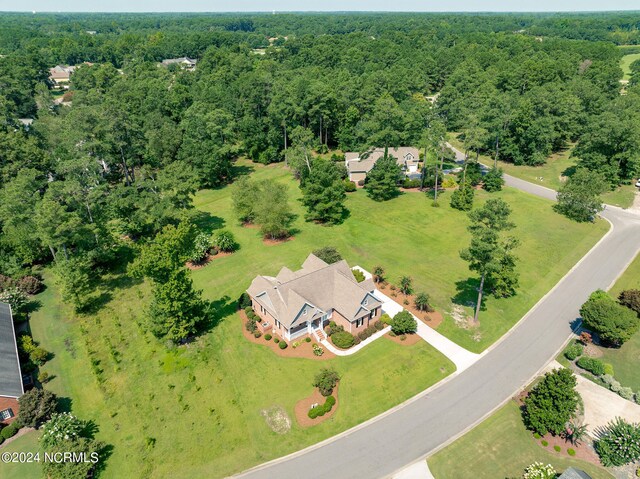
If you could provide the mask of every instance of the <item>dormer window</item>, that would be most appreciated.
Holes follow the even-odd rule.
[[[363,305],[367,306],[366,305],[368,304],[368,300],[366,297],[363,302]]]
[[[307,310],[306,307],[303,311],[303,315],[306,315],[307,314]]]

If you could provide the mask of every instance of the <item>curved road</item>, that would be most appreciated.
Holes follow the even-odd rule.
[[[640,248],[640,216],[609,205],[602,215],[612,223],[613,228],[554,288],[531,309],[519,323],[471,367],[400,406],[342,434],[299,452],[246,471],[239,477],[255,479],[271,479],[327,478],[336,479],[366,478],[370,479],[387,477],[410,464],[433,453],[477,424],[527,384],[559,352],[571,335],[571,326],[579,317],[579,308],[594,289],[608,289],[633,259]],[[506,184],[549,199],[555,199],[555,191],[505,175]]]

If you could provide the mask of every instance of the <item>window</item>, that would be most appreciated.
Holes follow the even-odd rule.
[[[303,311],[303,315],[307,315],[307,310],[306,307]]]
[[[1,411],[0,412],[0,420],[4,421],[15,416],[11,408],[8,408]]]
[[[368,299],[366,296],[363,302],[363,306],[364,305],[366,306],[368,303]]]
[[[356,321],[356,327],[359,327],[363,325],[364,323],[364,318],[361,318]]]

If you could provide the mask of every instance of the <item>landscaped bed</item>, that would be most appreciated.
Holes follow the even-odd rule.
[[[335,403],[332,407],[330,411],[321,416],[314,418],[310,418],[308,414],[313,404],[321,405],[326,401],[326,397],[321,394],[317,388],[315,388],[313,393],[308,397],[297,402],[294,410],[296,419],[303,428],[314,426],[327,420],[335,414],[338,407],[338,384],[333,390],[332,395],[335,399]]]

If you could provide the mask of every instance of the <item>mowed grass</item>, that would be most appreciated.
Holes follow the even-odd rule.
[[[636,333],[633,337],[619,348],[599,348],[603,353],[602,360],[613,365],[616,379],[620,381],[623,386],[631,387],[635,391],[640,391],[640,333]],[[613,297],[617,297],[621,291],[628,289],[640,289],[640,256],[637,256],[621,277],[617,281],[610,291]]]
[[[435,479],[446,479],[454,477],[458,479],[472,479],[521,477],[526,467],[534,462],[539,462],[552,465],[557,471],[562,472],[569,467],[575,467],[584,470],[594,479],[609,479],[613,477],[604,469],[581,460],[568,458],[557,453],[550,447],[544,448],[536,443],[531,433],[526,430],[523,424],[518,406],[514,401],[510,401],[479,425],[447,447],[427,460],[429,467]]]
[[[3,479],[42,479],[42,469],[39,463],[35,462],[30,463],[10,462],[0,461],[0,476]],[[40,432],[32,432],[14,439],[11,443],[3,444],[0,449],[0,453],[27,452],[35,453],[41,450],[38,443]]]
[[[222,477],[307,446],[354,426],[396,405],[442,379],[455,370],[453,364],[424,342],[406,347],[383,338],[353,356],[321,362],[303,359],[280,358],[265,346],[251,344],[242,337],[240,321],[232,309],[219,305],[222,322],[189,346],[169,350],[138,326],[149,298],[149,288],[143,284],[113,290],[114,299],[91,317],[77,318],[58,303],[54,286],[38,297],[42,305],[32,318],[33,333],[45,348],[55,352],[55,357],[44,368],[56,377],[46,386],[65,400],[79,418],[95,420],[99,428],[97,438],[113,446],[103,478],[171,478],[179,471],[180,478]],[[331,419],[313,428],[303,429],[295,423],[294,408],[297,401],[311,395],[313,377],[321,367],[333,366],[342,376],[338,409]],[[283,407],[292,421],[291,431],[283,435],[276,434],[267,425],[260,412],[274,406]],[[90,369],[89,352],[103,370],[101,383]],[[34,440],[15,445],[22,451],[33,450]],[[16,469],[0,464],[0,478]],[[25,466],[33,476],[40,476],[39,466]],[[208,297],[217,297],[215,291],[207,291]]]
[[[347,204],[351,215],[342,225],[329,227],[303,222],[304,211],[298,201],[300,193],[289,172],[279,166],[257,167],[254,176],[288,184],[294,210],[299,216],[293,225],[298,231],[293,240],[278,245],[265,247],[257,230],[239,226],[232,210],[229,189],[202,191],[195,198],[196,207],[218,218],[215,222],[233,230],[243,248],[237,253],[214,261],[212,265],[193,272],[196,284],[214,297],[224,295],[235,298],[257,274],[275,275],[283,265],[296,270],[311,251],[323,245],[334,245],[352,266],[357,264],[370,271],[377,265],[384,266],[389,281],[397,284],[401,275],[408,275],[413,278],[415,290],[428,292],[437,308],[447,316],[438,330],[470,350],[480,352],[498,339],[519,319],[589,250],[607,229],[608,225],[600,221],[594,224],[577,224],[552,211],[551,202],[508,188],[492,195],[482,191],[477,192],[476,199],[478,206],[491,197],[501,197],[513,207],[514,232],[523,242],[518,249],[520,285],[517,296],[505,299],[487,298],[478,329],[464,329],[457,326],[449,315],[454,302],[465,305],[466,314],[471,314],[476,297],[477,278],[459,256],[459,251],[467,246],[470,238],[466,229],[468,222],[467,214],[449,207],[449,193],[442,195],[439,209],[432,207],[426,195],[416,192],[406,193],[393,200],[382,203],[372,201],[363,190],[349,194]]]
[[[42,303],[30,321],[35,339],[56,355],[43,369],[56,377],[46,386],[61,396],[79,418],[95,420],[99,428],[98,438],[113,446],[104,477],[176,477],[222,477],[302,448],[350,428],[402,402],[453,372],[453,364],[424,342],[406,348],[383,338],[353,356],[322,362],[278,357],[265,346],[251,344],[243,338],[233,302],[257,274],[275,274],[283,266],[297,269],[311,250],[329,244],[335,245],[352,265],[358,264],[368,269],[381,263],[394,283],[403,274],[412,275],[417,291],[427,291],[440,311],[449,312],[453,299],[467,301],[475,297],[473,276],[457,253],[468,244],[467,214],[450,209],[446,193],[440,208],[433,208],[425,195],[410,192],[384,204],[371,201],[362,190],[349,195],[347,204],[352,214],[341,226],[327,227],[304,222],[298,187],[281,164],[267,167],[242,164],[254,170],[254,177],[287,183],[296,215],[294,240],[266,247],[256,229],[239,226],[231,208],[230,187],[200,192],[195,199],[196,208],[209,214],[207,223],[232,230],[242,248],[232,255],[213,260],[209,265],[193,272],[194,282],[214,304],[221,322],[187,346],[170,350],[143,330],[144,309],[150,298],[149,286],[117,276],[105,278],[101,288],[107,300],[97,313],[80,318],[61,305],[52,278],[46,277],[49,288],[36,298]],[[549,202],[509,189],[495,195],[513,204],[516,232],[521,238],[521,287],[517,296],[504,300],[488,299],[479,331],[460,329],[448,315],[439,330],[470,349],[481,351],[507,331],[606,231],[605,223],[580,225],[552,212]],[[312,393],[312,377],[321,367],[332,365],[342,374],[338,412],[328,421],[305,431],[295,423],[292,412],[296,402]],[[281,406],[294,421],[290,433],[277,435],[267,425],[260,411],[275,406]],[[491,196],[478,192],[478,205]],[[466,291],[459,299],[456,283]]]
[[[553,154],[549,157],[544,165],[537,166],[519,165],[503,161],[498,161],[499,167],[503,169],[506,174],[549,188],[557,190],[562,186],[575,168],[577,160],[571,156],[574,145],[569,145],[560,151]],[[636,189],[631,182],[620,186],[614,190],[605,192],[601,196],[603,203],[626,208],[632,205]],[[449,141],[453,146],[463,151],[463,146],[461,141],[454,137]],[[494,162],[491,157],[481,155],[480,159],[484,164],[492,166]]]
[[[632,54],[627,54],[623,56],[620,62],[620,66],[623,71],[623,80],[629,80],[631,77],[631,70],[630,65],[636,60],[640,59],[640,53],[630,53]]]

